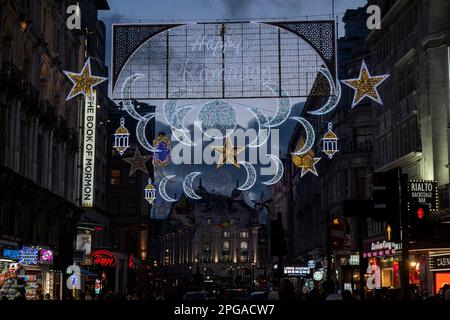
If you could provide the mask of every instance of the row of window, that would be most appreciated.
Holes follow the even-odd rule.
[[[249,232],[245,231],[241,231],[240,234],[240,238],[243,239],[248,239],[249,237]],[[231,238],[231,232],[229,231],[224,231],[223,234],[223,238]]]

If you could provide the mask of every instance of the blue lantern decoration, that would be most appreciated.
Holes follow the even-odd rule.
[[[153,159],[153,163],[154,165],[165,166],[169,165],[171,161],[171,156],[170,158],[171,150],[171,142],[169,138],[167,138],[165,133],[164,132],[160,132],[158,137],[153,141],[153,147],[160,151],[155,153],[154,154]]]

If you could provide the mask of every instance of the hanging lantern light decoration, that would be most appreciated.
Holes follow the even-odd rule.
[[[159,151],[154,154],[153,159],[153,164],[155,165],[162,166],[166,166],[170,164],[171,160],[171,143],[170,139],[166,136],[165,132],[160,132],[158,137],[154,139],[153,143],[153,147]]]
[[[331,159],[334,155],[335,153],[339,151],[337,147],[337,143],[338,139],[337,135],[332,131],[332,123],[328,123],[328,131],[327,131],[322,139],[322,145],[323,143],[322,151]]]
[[[130,134],[127,128],[124,127],[125,122],[124,118],[120,118],[120,127],[115,131],[114,136],[115,138],[114,143],[114,147],[119,153],[121,156],[129,147],[129,138]]]
[[[145,188],[144,190],[145,192],[145,198],[151,205],[153,202],[156,198],[156,190],[154,186],[152,184],[152,180],[150,177],[148,180],[148,184]]]

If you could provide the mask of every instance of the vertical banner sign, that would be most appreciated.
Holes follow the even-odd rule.
[[[92,95],[85,99],[84,120],[83,154],[82,179],[82,207],[93,207],[94,192],[95,164],[95,152],[96,130],[96,92],[94,91]]]

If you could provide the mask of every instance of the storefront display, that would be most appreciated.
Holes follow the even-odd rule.
[[[450,284],[450,251],[445,253],[434,253],[430,254],[429,263],[430,270],[433,274],[433,290],[435,294],[438,294],[441,288],[446,284]]]
[[[43,299],[46,294],[49,294],[51,300],[61,298],[60,278],[60,273],[52,269],[54,258],[54,253],[51,249],[38,246],[24,246],[20,249],[4,248],[2,254],[3,259],[0,259],[0,298],[13,299],[17,296],[21,286],[25,287],[25,299],[30,300]]]

